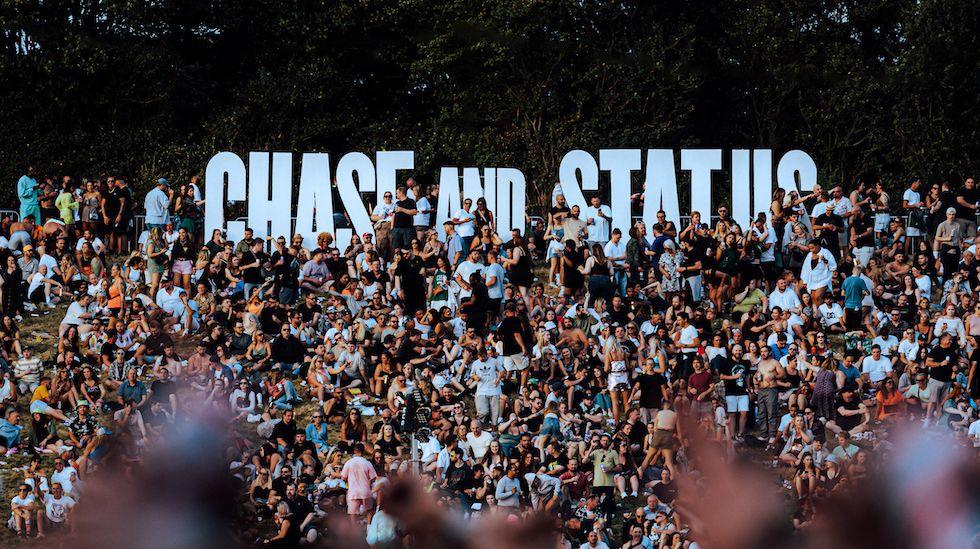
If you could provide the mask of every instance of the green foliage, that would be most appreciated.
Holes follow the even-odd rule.
[[[178,180],[200,171],[218,150],[365,151],[412,148],[420,178],[431,178],[442,165],[513,166],[522,169],[530,182],[532,203],[540,203],[556,177],[562,154],[570,149],[688,147],[804,149],[816,159],[823,182],[848,182],[857,177],[882,177],[897,189],[909,175],[937,178],[968,173],[978,161],[977,98],[980,94],[980,13],[974,0],[735,0],[728,2],[675,2],[663,0],[441,0],[276,1],[270,0],[46,0],[11,0],[0,5],[0,173],[5,204],[14,203],[12,184],[30,162],[42,172],[97,176],[104,173],[127,174],[139,187],[160,174]]]

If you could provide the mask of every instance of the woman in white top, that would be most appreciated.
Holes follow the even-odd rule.
[[[809,246],[809,252],[803,262],[800,278],[810,293],[814,307],[819,307],[823,302],[823,295],[825,291],[831,288],[833,274],[836,270],[837,266],[836,260],[829,251],[821,247],[817,241],[810,241]]]
[[[954,336],[957,340],[960,347],[966,347],[966,341],[965,328],[962,320],[956,314],[956,306],[952,304],[948,304],[944,310],[944,314],[936,319],[933,330],[933,334],[937,339],[944,333],[948,333]]]
[[[618,423],[621,413],[629,409],[629,393],[630,389],[629,370],[627,365],[628,357],[619,340],[625,336],[625,329],[621,325],[615,329],[615,335],[607,339],[604,344],[604,370],[607,375],[608,387],[612,404],[613,420]]]

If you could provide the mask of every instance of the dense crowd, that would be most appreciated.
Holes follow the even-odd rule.
[[[471,520],[500,515],[516,521],[535,513],[551,515],[559,547],[695,547],[699,540],[690,509],[679,504],[679,479],[702,480],[699,461],[709,448],[728,459],[747,454],[775,469],[794,508],[793,526],[805,532],[823,497],[851,489],[876,470],[893,427],[901,422],[944,433],[951,446],[980,447],[976,337],[980,334],[975,222],[980,195],[973,182],[911,183],[900,197],[891,197],[883,184],[773,194],[771,206],[742,227],[723,204],[711,212],[693,212],[682,227],[659,212],[656,224],[610,230],[611,209],[594,196],[587,207],[569,206],[556,185],[545,221],[502,235],[483,198],[465,200],[444,226],[445,239],[433,227],[439,187],[406,181],[372,208],[373,232],[356,235],[344,250],[325,232],[310,246],[298,234],[228,241],[223,230],[202,234],[203,198],[195,178],[175,187],[162,178],[140,199],[123,179],[36,178],[32,168],[17,182],[20,216],[0,222],[0,404],[0,451],[34,454],[10,507],[9,527],[24,537],[72,527],[75,508],[87,505],[86,483],[101,470],[112,476],[140,466],[143,453],[205,408],[235,418],[229,469],[260,542],[289,547],[328,534],[326,514],[345,512],[372,546],[399,546],[410,533],[385,506],[395,479],[416,475],[438,504]],[[54,313],[62,316],[57,335],[35,350],[24,341],[20,326]],[[136,213],[145,215],[145,231],[133,234]]]

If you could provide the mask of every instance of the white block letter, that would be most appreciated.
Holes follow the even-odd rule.
[[[325,153],[305,153],[302,158],[301,174],[296,216],[296,227],[295,232],[303,236],[305,247],[312,249],[316,247],[316,238],[318,233],[325,232],[334,233],[332,190],[329,161],[329,155]]]
[[[245,223],[236,221],[228,222],[225,228],[224,210],[227,202],[245,201],[247,197],[246,189],[247,175],[245,164],[239,156],[233,153],[225,151],[214,155],[207,165],[205,173],[205,188],[206,196],[210,199],[205,202],[205,239],[210,240],[213,229],[226,229],[229,240],[236,242],[241,239],[244,233]],[[227,175],[227,184],[224,182]],[[225,194],[227,188],[227,199]]]
[[[374,234],[373,226],[360,194],[374,191],[376,182],[374,166],[370,158],[361,152],[352,152],[343,156],[337,167],[337,185],[340,198],[353,226],[353,232],[360,234],[369,233]],[[343,252],[349,244],[353,233],[351,229],[339,229],[336,236],[337,247]],[[357,181],[353,178],[356,171]]]
[[[619,228],[626,235],[631,224],[631,216],[632,172],[641,168],[641,151],[637,149],[605,149],[599,151],[599,157],[600,169],[610,172],[610,199],[612,215],[611,229]]]
[[[722,169],[722,151],[718,149],[683,149],[681,155],[681,168],[691,172],[691,212],[697,211],[701,213],[701,221],[710,225],[711,215],[711,172]]]

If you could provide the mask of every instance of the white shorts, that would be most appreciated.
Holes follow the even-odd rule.
[[[528,358],[524,355],[520,353],[503,357],[503,363],[504,367],[508,372],[517,371],[522,371],[528,368]]]
[[[726,408],[728,413],[744,412],[748,412],[749,408],[749,399],[748,395],[728,395],[725,397],[726,401]]]
[[[41,400],[36,400],[30,403],[30,413],[36,413],[47,414],[51,407],[45,402]]]

